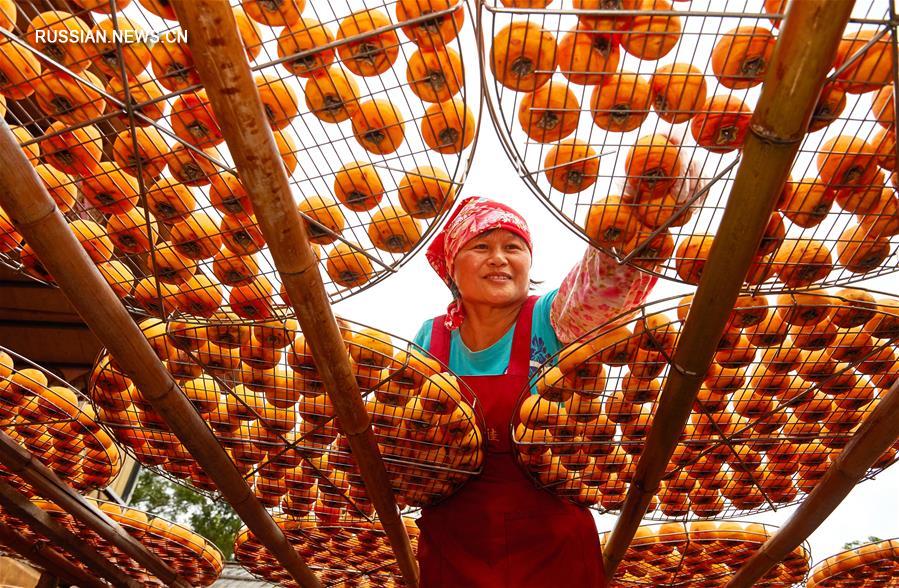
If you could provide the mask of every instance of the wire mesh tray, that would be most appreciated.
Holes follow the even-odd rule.
[[[164,561],[189,583],[198,586],[207,586],[216,581],[223,569],[223,558],[221,552],[208,540],[183,526],[152,515],[140,510],[108,502],[86,499],[91,502]],[[53,519],[102,554],[112,563],[145,586],[165,586],[135,561],[79,522],[68,513],[53,503],[35,499],[32,503],[50,514]],[[23,521],[5,512],[0,512],[0,518],[30,541],[46,543],[50,541]],[[69,558],[71,563],[90,573],[76,558]]]
[[[0,345],[0,430],[21,444],[38,460],[79,491],[105,488],[121,469],[122,457],[112,438],[97,423],[93,408],[82,393],[51,372]],[[0,476],[29,496],[35,495],[28,483],[0,463]]]
[[[811,490],[885,392],[899,379],[899,363],[894,348],[899,335],[899,300],[879,297],[859,288],[834,291],[740,297],[693,406],[693,410],[646,516],[651,519],[728,518],[748,515],[796,503]],[[645,305],[633,316],[624,316],[578,340],[547,361],[521,395],[511,431],[520,463],[538,485],[575,502],[606,512],[621,508],[658,405],[680,330],[690,308],[691,295],[676,302],[668,299]],[[868,478],[896,461],[898,442],[875,463]]]
[[[148,318],[141,324],[147,339],[249,481],[255,481],[255,493],[267,507],[304,517],[320,497],[338,509],[347,508],[356,516],[370,517],[373,511],[345,436],[339,432],[331,405],[306,342],[293,320],[254,325],[168,322]],[[355,323],[340,321],[356,378],[372,421],[372,426],[400,507],[420,507],[442,499],[480,471],[483,454],[483,422],[472,392],[435,360],[406,341]],[[103,352],[93,370],[89,390],[101,422],[141,464],[207,491],[215,490],[213,484],[126,376],[116,368],[114,360]]]
[[[291,544],[306,561],[325,586],[372,586],[395,587],[405,585],[385,533],[379,522],[360,519],[345,519],[326,522],[317,518],[294,520],[282,518],[275,518]],[[246,528],[242,528],[235,539],[235,559],[247,570],[259,577],[281,586],[297,586],[290,576],[285,572]],[[403,517],[412,545],[413,551],[417,549],[418,529],[413,518]]]
[[[479,25],[483,82],[491,115],[505,149],[528,188],[567,226],[592,244],[648,272],[685,283],[697,284],[732,187],[744,137],[772,53],[785,0],[694,0],[690,3],[653,0],[526,2],[480,0]],[[899,269],[899,198],[895,195],[894,52],[889,1],[858,3],[812,122],[812,131],[804,141],[744,284],[746,290],[770,292],[842,285]]]
[[[56,2],[53,11],[41,2],[19,2],[18,27],[0,28],[0,94],[7,98],[0,107],[76,235],[113,288],[133,310],[155,316],[184,315],[208,317],[220,310],[231,311],[234,320],[292,316],[272,259],[196,71],[189,48],[168,3],[147,2],[91,2],[94,13],[79,7],[85,2]],[[465,177],[474,151],[480,96],[466,86],[462,44],[474,42],[472,27],[464,26],[465,4],[434,0],[426,11],[413,0],[390,1],[364,11],[363,4],[305,3],[273,3],[248,0],[233,8],[263,103],[332,301],[341,300],[373,285],[397,270],[423,243],[448,211]],[[47,283],[53,279],[0,211],[0,261]],[[61,36],[92,41],[62,43]]]
[[[869,588],[893,588],[899,585],[899,538],[870,543],[851,550],[847,550],[827,558],[815,565],[806,586],[810,588],[824,587],[839,588],[848,587]]]
[[[725,586],[733,575],[778,528],[757,523],[700,521],[687,524],[677,522],[640,526],[609,586],[655,586],[660,587]],[[805,580],[810,567],[810,554],[808,543],[795,549],[755,585],[761,587],[791,587]],[[602,537],[603,546],[608,536],[606,532]]]

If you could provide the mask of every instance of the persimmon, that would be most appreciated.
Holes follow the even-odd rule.
[[[219,251],[222,241],[216,219],[203,211],[194,211],[170,228],[170,238],[174,249],[186,258],[194,260],[202,260],[211,258]]]
[[[668,54],[675,46],[679,40],[681,31],[681,24],[679,16],[673,15],[654,14],[657,12],[674,10],[671,2],[667,0],[639,0],[636,8],[640,13],[632,16],[628,27],[621,32],[621,46],[628,53],[642,60],[657,60]]]
[[[844,90],[836,84],[826,84],[822,90],[815,108],[813,112],[808,131],[813,132],[823,129],[839,118],[846,106],[846,98]]]
[[[218,228],[224,248],[235,255],[249,255],[261,251],[265,246],[265,239],[254,217],[246,217],[224,216],[221,220]]]
[[[398,195],[401,207],[414,218],[421,219],[434,218],[444,210],[448,210],[455,198],[456,188],[455,184],[445,171],[439,168],[423,166],[406,171],[398,187]]]
[[[253,214],[252,204],[248,193],[238,177],[228,171],[224,171],[219,174],[211,176],[211,185],[209,193],[209,200],[213,207],[225,216],[233,216],[245,219]]]
[[[872,235],[867,227],[856,225],[851,225],[842,232],[836,244],[837,262],[852,273],[863,274],[873,270],[883,264],[892,254],[892,247],[887,236]]]
[[[120,77],[124,74],[125,78],[134,78],[148,67],[150,60],[150,47],[143,39],[144,31],[135,21],[122,14],[117,14],[115,20],[110,18],[97,22],[91,30],[99,40],[93,43],[92,62],[106,77]],[[122,39],[117,43],[113,41],[115,32],[118,28]]]
[[[873,29],[861,29],[854,32],[845,34],[838,46],[833,66],[838,71],[851,59],[859,53],[863,53],[837,75],[837,82],[843,86],[846,92],[853,94],[860,94],[878,89],[891,83],[893,63],[893,54],[889,38],[882,35],[875,42],[874,38],[879,32]]]
[[[139,127],[132,129],[127,129],[117,134],[113,142],[112,153],[113,159],[123,171],[134,177],[154,178],[160,175],[166,167],[166,156],[169,151],[168,145],[160,132],[154,127]]]
[[[379,249],[393,253],[409,253],[421,239],[421,230],[418,219],[412,217],[399,207],[390,206],[383,208],[379,208],[372,216],[367,232],[374,246]]]
[[[329,197],[315,195],[305,199],[298,204],[298,209],[303,217],[309,239],[312,243],[321,244],[333,243],[344,229],[346,221],[344,216],[336,202]]]
[[[572,83],[583,85],[597,85],[603,83],[607,75],[616,71],[620,60],[619,42],[609,34],[593,33],[575,28],[565,34],[559,42],[557,55],[560,72]]]
[[[628,30],[634,17],[630,14],[620,15],[611,14],[598,16],[589,14],[578,14],[579,28],[587,31],[610,34]],[[578,10],[613,10],[629,11],[636,10],[639,4],[639,0],[573,0],[573,7]]]
[[[196,200],[191,189],[179,183],[172,178],[163,176],[148,188],[146,195],[146,201],[147,207],[157,220],[167,224],[172,224],[180,221],[187,217],[196,207]]]
[[[25,34],[25,41],[35,49],[76,73],[80,73],[91,65],[89,55],[91,43],[67,42],[62,40],[70,37],[79,38],[88,38],[90,33],[90,27],[80,18],[68,12],[51,10],[43,12],[32,18]],[[38,31],[43,31],[39,36]]]
[[[149,260],[149,265],[154,276],[160,281],[168,284],[179,285],[184,283],[194,275],[197,265],[195,261],[188,258],[181,253],[168,242],[156,244]]]
[[[392,29],[375,33],[378,29],[390,27],[391,23],[390,19],[383,11],[376,9],[356,11],[340,21],[336,37],[338,41],[351,38],[362,37],[338,46],[337,52],[346,68],[357,75],[364,76],[377,76],[389,70],[395,62],[398,56],[400,43],[397,33]]]
[[[182,143],[177,143],[165,156],[165,162],[172,177],[179,182],[187,186],[203,186],[209,184],[217,169],[211,160],[216,158],[217,154],[210,150],[191,148]]]
[[[192,52],[187,42],[177,40],[179,32],[175,29],[162,36],[152,47],[150,53],[150,65],[155,77],[162,86],[168,90],[173,92],[186,89],[201,84],[201,79],[199,73],[196,69]]]
[[[173,101],[170,117],[170,121],[173,132],[180,140],[199,148],[213,147],[221,143],[224,139],[223,135],[212,109],[205,89],[201,89],[195,92],[191,92],[180,95]]]
[[[675,267],[679,277],[688,283],[698,285],[708,258],[714,236],[712,235],[694,234],[679,243],[674,256],[675,260]]]
[[[492,73],[500,84],[514,91],[532,92],[549,81],[557,64],[557,52],[556,39],[549,30],[544,30],[540,25],[527,21],[514,21],[498,32],[494,38],[490,51],[490,64]]]
[[[518,114],[518,120],[523,130],[532,140],[544,143],[551,143],[567,137],[576,129],[580,112],[580,107],[574,94],[566,84],[550,82],[531,93],[526,94],[519,105]]]
[[[123,172],[114,162],[100,162],[95,174],[83,178],[78,184],[82,195],[89,204],[105,213],[123,213],[134,208],[138,200],[138,187],[137,182]]]
[[[870,142],[874,152],[876,162],[880,167],[891,171],[896,169],[896,139],[895,132],[891,129],[879,128],[874,134]]]
[[[776,38],[768,28],[757,25],[750,25],[735,28],[722,35],[713,49],[711,61],[714,74],[722,86],[731,89],[744,89],[754,87],[762,82],[773,54]]]
[[[470,145],[474,138],[477,125],[474,116],[464,100],[456,98],[429,106],[420,122],[421,136],[427,146],[438,153],[447,154],[459,153]]]
[[[140,308],[144,309],[154,314],[165,315],[172,310],[172,299],[178,292],[177,285],[162,282],[153,277],[141,278],[136,282],[132,293],[132,297]]]
[[[650,80],[653,107],[661,119],[672,124],[676,124],[688,121],[700,110],[706,101],[707,92],[705,79],[701,71],[691,64],[687,63],[674,63],[661,66],[654,72]]]
[[[51,197],[54,201],[61,212],[66,213],[74,206],[77,200],[76,181],[64,173],[46,164],[36,164],[34,167]]]
[[[398,0],[395,6],[397,21],[403,23],[436,12],[441,12],[457,6],[455,10],[445,14],[402,26],[403,31],[409,39],[421,48],[440,48],[456,38],[464,22],[464,6],[458,5],[452,0]]]
[[[438,103],[450,100],[459,92],[464,83],[464,73],[461,58],[455,50],[449,47],[437,47],[433,49],[421,48],[415,51],[407,62],[406,77],[412,92],[420,99],[425,102]]]
[[[630,71],[619,71],[606,76],[603,84],[595,87],[591,96],[590,109],[595,125],[604,130],[614,132],[627,132],[638,128],[647,118],[651,104],[650,87],[645,78]]]
[[[351,210],[361,212],[372,209],[377,206],[384,196],[384,187],[376,169],[370,164],[359,161],[353,161],[342,166],[334,176],[334,193],[339,202]]]
[[[127,79],[123,80],[117,77],[111,77],[107,82],[107,93],[114,97],[118,102],[105,98],[111,110],[122,110],[116,118],[123,123],[130,123],[129,109],[135,114],[134,121],[134,126],[149,126],[151,122],[160,120],[165,114],[167,102],[161,99],[163,95],[163,89],[155,79],[149,77],[145,74],[139,74],[133,79]]]
[[[640,223],[633,214],[629,206],[621,201],[620,197],[611,195],[591,204],[586,221],[584,230],[586,234],[594,243],[604,247],[620,247],[629,241],[635,234]]]
[[[244,9],[249,17],[258,23],[272,27],[289,26],[301,20],[301,14],[305,6],[305,0],[246,0],[243,4]]]
[[[864,189],[872,183],[873,176],[876,172],[876,158],[873,146],[860,137],[847,135],[839,135],[823,143],[817,154],[816,161],[822,182],[836,189],[859,190]]]
[[[777,206],[785,217],[795,224],[803,228],[811,228],[820,224],[827,216],[833,205],[836,195],[835,191],[825,184],[819,182],[813,177],[808,177],[796,182],[788,181],[788,187],[785,191],[787,198]]]
[[[361,251],[358,245],[351,245],[340,241],[328,254],[326,260],[326,270],[329,276],[336,284],[348,288],[360,286],[368,282],[375,275],[370,261]]]
[[[651,232],[644,230],[638,230],[632,238],[621,247],[621,253],[625,255],[636,254],[631,259],[630,263],[647,270],[654,270],[666,262],[675,251],[674,238],[668,230],[663,230],[654,236],[650,236]]]
[[[893,190],[883,189],[880,200],[875,205],[865,212],[857,215],[857,219],[870,235],[878,237],[883,236],[889,237],[899,234],[899,197]]]
[[[93,261],[99,263],[111,260],[113,253],[113,246],[111,241],[108,236],[104,227],[94,221],[83,219],[76,219],[69,222],[69,227]]]
[[[646,197],[658,197],[667,194],[673,186],[677,177],[683,175],[683,167],[680,157],[680,147],[666,136],[661,134],[640,137],[628,151],[625,162],[625,168],[627,176],[626,183],[631,190],[637,194],[636,199],[639,201]]]
[[[808,286],[826,278],[833,268],[831,253],[825,244],[811,239],[804,239],[786,238],[775,254],[774,263],[777,269],[778,278],[785,284],[791,287],[797,287]]]
[[[549,183],[555,190],[567,194],[578,193],[592,186],[596,181],[599,168],[599,158],[595,150],[588,144],[575,138],[566,139],[555,145],[548,151],[543,164],[544,172]]]
[[[30,244],[25,243],[19,252],[19,259],[25,273],[39,280],[50,284],[54,284],[55,280],[37,256]]]
[[[751,109],[736,95],[714,95],[706,101],[701,110],[691,121],[690,128],[692,137],[702,147],[713,153],[723,154],[741,148],[751,119],[752,113]]]
[[[335,66],[326,70],[326,72],[312,77],[306,82],[304,92],[307,108],[318,118],[326,122],[337,123],[349,119],[358,109],[359,88],[354,78],[339,67]]]
[[[335,50],[331,48],[316,50],[335,41],[332,32],[323,24],[313,18],[299,18],[280,31],[277,41],[277,49],[279,58],[283,59],[288,58],[280,64],[291,73],[300,77],[307,78],[323,71],[333,63],[335,58]]]
[[[224,296],[221,285],[203,274],[195,274],[178,287],[178,293],[172,297],[172,303],[176,309],[187,314],[191,314],[204,317],[212,316],[221,306]]]
[[[17,14],[14,0],[2,0],[0,3],[0,28],[11,30],[15,29],[16,18]]]
[[[87,122],[98,117],[105,111],[106,102],[102,100],[102,94],[93,88],[97,87],[102,88],[103,84],[95,75],[88,71],[79,74],[86,80],[68,74],[64,72],[46,71],[35,82],[35,89],[34,98],[41,110],[49,116],[59,121],[72,125],[82,122]]]
[[[273,314],[272,301],[274,294],[274,288],[266,276],[262,275],[254,278],[247,283],[231,287],[228,302],[232,312],[243,318],[253,320],[265,320],[271,318]],[[254,366],[256,370],[261,368]]]
[[[290,121],[299,113],[298,99],[296,93],[286,81],[279,78],[256,76],[255,82],[267,121],[273,129],[282,129],[290,124]]]
[[[7,98],[15,100],[21,100],[33,94],[36,87],[35,81],[39,78],[42,69],[41,64],[31,51],[4,37],[0,42],[0,93]]]
[[[98,166],[102,155],[102,147],[101,134],[95,126],[89,125],[69,130],[64,123],[57,121],[50,125],[46,132],[48,136],[39,142],[40,150],[45,162],[62,172],[82,176],[88,176],[93,174]]]
[[[241,6],[233,6],[232,10],[235,20],[238,32],[248,60],[251,62],[258,57],[261,52],[263,42],[259,27],[247,14],[245,7]]]
[[[371,153],[382,155],[396,152],[404,141],[404,121],[402,113],[391,101],[384,99],[375,99],[359,103],[359,110],[351,116],[353,133],[360,145]]]

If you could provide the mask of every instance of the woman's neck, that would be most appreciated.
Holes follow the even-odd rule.
[[[499,307],[476,304],[467,304],[463,301],[465,317],[460,328],[460,335],[467,348],[472,351],[480,351],[489,347],[498,341],[515,323],[525,301],[523,300],[515,304],[505,307]]]

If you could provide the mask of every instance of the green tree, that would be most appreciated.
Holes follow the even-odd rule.
[[[132,505],[153,514],[182,524],[208,539],[221,550],[226,559],[232,559],[234,539],[242,523],[227,503],[210,499],[186,487],[171,481],[144,468],[140,474],[132,498]]]
[[[860,539],[845,543],[842,547],[846,550],[853,549],[869,543],[874,543],[883,540],[874,536],[870,536],[865,540]]]

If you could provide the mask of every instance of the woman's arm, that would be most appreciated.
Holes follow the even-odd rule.
[[[592,247],[588,247],[583,257],[565,277],[553,302],[550,312],[550,321],[559,340],[563,345],[571,342],[619,314],[642,304],[655,284],[657,277],[642,272],[629,265],[619,264],[615,258]]]

